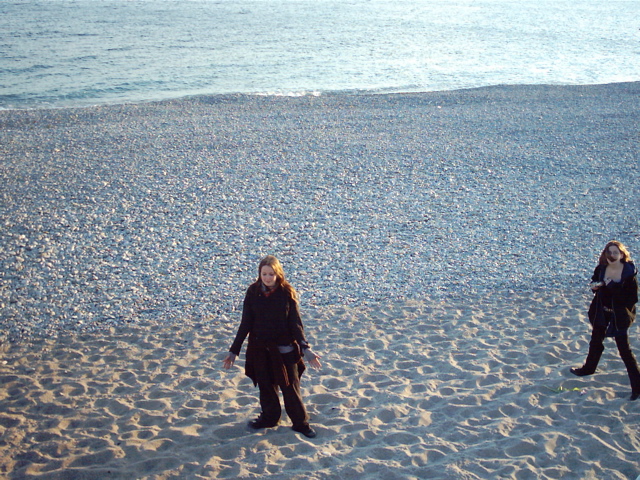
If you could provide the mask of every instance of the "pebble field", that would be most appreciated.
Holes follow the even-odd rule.
[[[503,86],[459,91],[393,95],[239,96],[196,97],[156,103],[68,109],[0,111],[0,334],[5,342],[33,335],[53,336],[62,329],[92,331],[142,320],[162,323],[238,322],[244,290],[257,276],[256,265],[265,253],[280,257],[290,281],[300,291],[303,311],[339,306],[358,308],[434,297],[464,303],[466,294],[497,295],[552,289],[585,289],[600,250],[609,239],[619,239],[637,256],[640,252],[638,113],[640,109],[640,83],[591,86]]]

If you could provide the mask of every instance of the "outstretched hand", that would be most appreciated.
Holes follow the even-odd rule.
[[[311,349],[306,349],[304,352],[304,359],[313,367],[317,369],[321,369],[321,364],[319,360],[321,357],[313,352],[312,353]]]
[[[230,369],[234,364],[235,360],[237,357],[234,353],[229,353],[223,362],[223,367],[226,369]]]
[[[309,363],[311,366],[317,369],[320,369],[322,365],[321,364],[319,360],[320,357],[318,356],[314,357]]]

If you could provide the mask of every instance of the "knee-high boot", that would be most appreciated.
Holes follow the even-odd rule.
[[[627,370],[633,394],[640,394],[640,370],[633,352],[631,351],[627,335],[616,337],[616,342],[618,350]]]
[[[596,370],[597,366],[604,350],[604,340],[606,332],[606,327],[594,327],[589,345],[589,349],[587,357],[584,364],[581,368],[575,370],[574,373],[581,376],[593,374]]]

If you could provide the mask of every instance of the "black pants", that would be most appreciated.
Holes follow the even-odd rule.
[[[261,417],[268,423],[273,425],[277,424],[281,416],[281,406],[278,393],[279,387],[282,392],[286,412],[293,424],[293,427],[302,428],[308,426],[309,418],[303,403],[300,388],[300,378],[297,364],[288,362],[285,353],[285,363],[289,380],[289,385],[281,388],[273,381],[273,376],[271,372],[268,368],[259,368],[256,372],[256,378],[259,390],[260,403],[262,411]]]
[[[624,363],[628,373],[633,393],[640,393],[640,371],[635,357],[630,348],[628,334],[613,337],[615,340],[620,356]],[[585,363],[583,367],[585,373],[590,374],[594,373],[604,350],[604,342],[607,326],[594,326],[592,332],[588,355]]]

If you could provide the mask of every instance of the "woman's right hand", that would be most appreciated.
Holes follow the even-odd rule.
[[[226,369],[230,369],[234,364],[235,360],[237,357],[234,353],[229,353],[223,362],[223,367]]]

